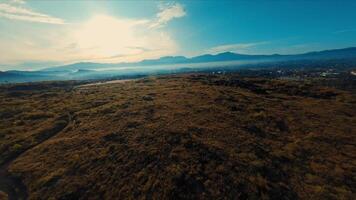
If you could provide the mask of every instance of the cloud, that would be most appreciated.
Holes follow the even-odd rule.
[[[216,54],[216,53],[227,52],[240,52],[248,49],[254,47],[262,45],[265,45],[271,43],[268,41],[261,41],[263,42],[245,43],[238,43],[222,45],[216,46],[209,49],[208,49],[207,53]]]
[[[86,52],[87,55],[96,55],[94,56],[88,56],[89,59],[95,59],[97,60],[111,58],[119,58],[115,55],[126,55],[128,59],[136,55],[140,55],[145,58],[147,53],[151,55],[155,51],[157,56],[168,53],[175,53],[177,46],[171,37],[167,33],[162,30],[156,30],[148,28],[149,20],[139,19],[132,19],[118,18],[106,15],[96,15],[86,22],[80,25],[78,29],[72,32],[70,37],[77,43],[78,47],[82,52]],[[156,49],[153,51],[152,46]],[[156,52],[158,48],[160,51]],[[124,56],[120,56],[122,59]]]
[[[180,4],[173,4],[160,6],[156,15],[151,18],[126,18],[102,14],[96,14],[87,19],[80,22],[67,23],[63,20],[58,18],[52,17],[46,14],[37,12],[31,9],[22,7],[17,4],[0,3],[0,17],[5,17],[9,19],[56,24],[63,24],[60,26],[33,26],[25,24],[15,24],[4,31],[0,33],[0,58],[1,64],[5,64],[18,65],[22,63],[46,63],[51,62],[64,64],[83,61],[113,63],[118,62],[131,62],[177,54],[179,51],[179,45],[167,30],[160,28],[175,18],[185,15],[184,10]]]
[[[50,16],[46,14],[40,13],[27,8],[21,7],[18,5],[13,5],[4,3],[0,3],[0,17],[1,17],[13,20],[18,20],[25,21],[42,23],[55,24],[65,24],[64,20],[59,18]],[[16,3],[21,2],[20,0]]]
[[[344,30],[339,30],[332,33],[335,34],[341,34],[351,32],[355,32],[356,30],[356,29],[342,29]]]
[[[10,0],[9,3],[18,4],[24,4],[27,2],[24,0]]]
[[[157,28],[161,27],[165,25],[170,21],[175,18],[185,17],[186,13],[182,5],[178,3],[171,3],[169,4],[163,4],[159,5],[159,9],[160,11],[156,14],[156,18],[151,25],[151,28]]]
[[[68,24],[61,26],[52,26],[39,29],[32,29],[20,31],[10,38],[0,37],[0,52],[4,52],[0,56],[0,62],[14,64],[24,62],[37,62],[44,61],[68,63],[83,61],[100,62],[128,62],[151,58],[156,58],[177,53],[179,48],[177,44],[170,34],[162,29],[153,29],[149,27],[150,21],[146,19],[134,19],[120,18],[107,15],[96,15],[81,23]]]

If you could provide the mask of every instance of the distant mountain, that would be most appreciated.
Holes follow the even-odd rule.
[[[63,70],[56,70],[50,71],[52,70],[45,71],[47,70],[41,71],[23,71],[13,70],[2,72],[0,70],[0,83],[4,83],[25,82],[43,81],[52,80],[82,80],[100,78],[105,78],[109,77],[113,73],[111,72],[99,72],[94,70],[80,69],[78,70],[73,71]]]
[[[4,72],[0,72],[0,83],[1,83],[23,82],[40,81],[43,80],[53,80],[60,79],[55,76],[41,72],[37,72],[19,71],[8,71]]]
[[[212,62],[227,61],[246,60],[258,60],[270,58],[275,57],[275,55],[252,55],[240,54],[229,52],[226,52],[218,54],[215,55],[207,54],[191,58],[190,61],[194,63],[205,62]]]
[[[356,58],[356,47],[352,47],[350,48],[338,49],[303,53],[305,54],[285,55],[276,54],[268,55],[254,55],[240,54],[229,52],[220,53],[215,55],[207,54],[189,58],[182,56],[170,56],[162,57],[158,59],[147,59],[139,62],[131,63],[96,63],[86,62],[76,63],[68,65],[47,68],[41,71],[69,71],[73,72],[79,70],[94,70],[104,68],[108,68],[136,66],[151,66],[169,64],[196,63],[218,62],[225,61],[256,61],[260,60],[271,61],[286,61],[290,60],[313,59],[333,59],[352,58]]]
[[[356,56],[356,47],[351,47],[349,48],[337,49],[320,51],[310,52],[304,54],[294,55],[294,56],[303,58],[316,59],[330,59],[349,58],[355,58]]]
[[[138,64],[143,65],[158,65],[163,64],[180,63],[184,63],[188,61],[189,61],[189,59],[183,56],[165,56],[167,57],[162,57],[158,59],[154,59],[144,60],[138,63]]]
[[[182,56],[168,56],[157,59],[149,59],[133,63],[99,63],[83,62],[62,66],[52,67],[37,71],[18,71],[14,70],[2,72],[0,70],[0,83],[25,82],[49,80],[82,80],[104,78],[109,78],[121,76],[132,76],[153,74],[172,73],[204,70],[214,68],[228,67],[239,68],[247,68],[262,64],[285,61],[289,62],[300,61],[326,61],[344,59],[356,59],[356,48],[352,47],[353,48],[338,49],[304,53],[305,54],[286,55],[272,54],[274,55],[252,55],[240,54],[229,52],[220,53],[215,55],[207,54],[189,58]]]
[[[80,63],[77,63],[66,65],[61,66],[53,67],[46,68],[40,71],[55,71],[59,72],[68,71],[72,71],[72,72],[80,70],[92,70],[109,66],[112,66],[112,64],[100,63],[82,62],[78,62]]]

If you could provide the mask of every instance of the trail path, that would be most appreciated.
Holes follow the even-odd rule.
[[[58,130],[54,131],[49,131],[50,134],[45,134],[46,136],[45,137],[41,137],[36,143],[19,152],[13,156],[11,157],[0,166],[0,191],[5,193],[6,194],[7,194],[9,200],[22,200],[27,199],[28,193],[27,195],[27,190],[26,186],[22,183],[21,179],[12,175],[8,170],[9,165],[15,160],[26,152],[48,140],[64,130],[71,124],[72,120],[72,116],[69,114],[67,114],[67,121],[66,125],[65,125]]]

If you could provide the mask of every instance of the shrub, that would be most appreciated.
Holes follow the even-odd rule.
[[[22,145],[17,143],[13,145],[12,148],[14,151],[18,151],[22,149]]]

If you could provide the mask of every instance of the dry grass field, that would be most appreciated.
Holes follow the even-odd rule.
[[[136,80],[107,84],[81,86],[76,82],[48,82],[0,86],[0,191],[0,198],[59,199],[336,199],[354,199],[356,190],[356,95],[350,92],[323,87],[309,83],[257,78],[241,78],[236,75],[225,75],[187,74],[145,78]]]

